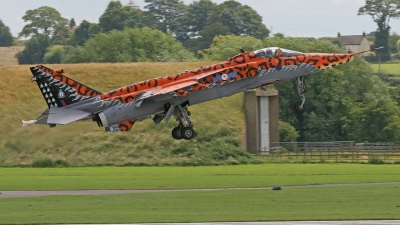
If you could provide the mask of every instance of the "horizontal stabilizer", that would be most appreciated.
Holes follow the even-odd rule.
[[[48,116],[47,123],[52,124],[66,124],[88,117],[92,113],[81,110],[78,110],[65,108],[53,107],[54,108],[50,108],[49,114]]]

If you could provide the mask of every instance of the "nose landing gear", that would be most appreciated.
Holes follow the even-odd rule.
[[[297,77],[296,79],[297,89],[299,94],[301,98],[301,101],[297,102],[294,107],[297,112],[302,113],[306,110],[305,100],[306,98],[305,94],[306,90],[306,83],[305,76],[301,76],[303,77]]]

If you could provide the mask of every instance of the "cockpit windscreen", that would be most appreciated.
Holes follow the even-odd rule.
[[[258,57],[261,58],[266,58],[277,57],[278,51],[279,48],[281,51],[280,56],[293,56],[298,55],[303,53],[299,52],[282,48],[274,47],[268,47],[270,48],[266,48],[259,50],[258,50],[255,52]]]

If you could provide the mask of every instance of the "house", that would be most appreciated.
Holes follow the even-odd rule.
[[[125,7],[130,7],[136,9],[140,9],[139,5],[132,0],[130,0],[128,4],[125,5]]]
[[[345,36],[338,33],[338,38],[341,43],[345,48],[347,51],[348,52],[359,52],[367,50],[370,50],[370,44],[366,36],[365,32],[364,31],[362,35],[347,35]],[[363,56],[367,56],[371,54],[371,53],[367,52],[369,53],[364,53],[362,54]]]

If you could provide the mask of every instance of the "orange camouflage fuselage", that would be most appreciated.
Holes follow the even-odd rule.
[[[139,93],[151,89],[189,80],[205,74],[210,74],[198,80],[198,83],[192,85],[188,91],[180,90],[175,90],[175,95],[185,96],[190,94],[190,92],[203,90],[208,88],[210,84],[217,84],[234,81],[256,76],[260,73],[260,70],[278,69],[281,70],[288,66],[296,66],[302,64],[306,64],[314,66],[318,71],[333,67],[341,64],[350,61],[354,55],[352,54],[338,54],[316,53],[303,53],[291,56],[280,56],[268,58],[261,58],[254,52],[249,53],[247,52],[228,59],[225,61],[212,65],[172,75],[152,79],[136,83],[105,93],[100,96],[102,100],[114,99],[124,103],[129,103],[133,101]],[[225,74],[237,72],[235,76],[230,76],[226,79],[214,79]]]

